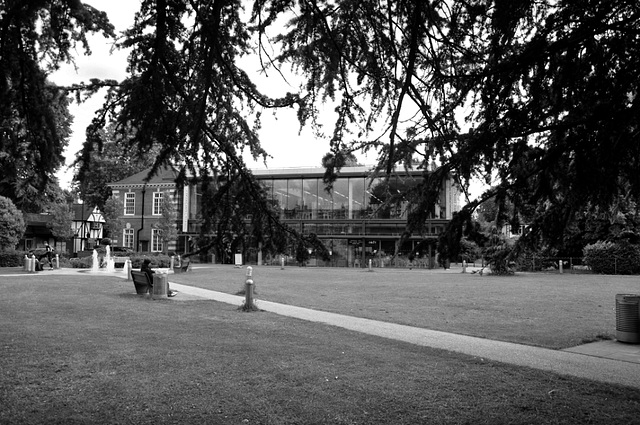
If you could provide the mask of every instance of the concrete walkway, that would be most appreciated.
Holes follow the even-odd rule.
[[[455,334],[343,315],[287,305],[257,299],[256,304],[262,310],[286,316],[335,326],[357,332],[405,342],[422,346],[436,348],[505,363],[549,371],[562,375],[566,375],[608,383],[640,388],[640,346],[623,344],[615,341],[602,341],[608,346],[615,345],[621,348],[638,351],[638,356],[630,356],[631,361],[626,361],[608,358],[594,354],[587,348],[590,344],[566,350],[555,350]],[[180,291],[179,295],[171,300],[178,301],[182,295],[208,299],[240,306],[244,302],[244,297],[179,284],[171,282],[171,288]]]

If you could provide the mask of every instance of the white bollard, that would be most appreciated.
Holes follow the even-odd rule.
[[[281,270],[284,270],[285,265],[285,261],[284,257],[281,257]]]
[[[23,270],[25,271],[29,271],[29,258],[26,254],[23,263]]]
[[[462,266],[463,265],[462,273],[466,273],[466,269],[467,265],[466,260],[463,260]]]
[[[170,270],[173,270],[174,268],[175,260],[175,256],[171,256],[170,263]]]
[[[368,264],[368,271],[370,272],[374,271],[372,269],[372,259],[369,259]]]
[[[252,267],[248,266],[246,271],[245,290],[245,301],[242,307],[243,311],[251,311],[258,310],[254,303],[254,297],[253,299],[254,289],[254,282],[252,278]]]
[[[559,273],[562,274],[563,274],[563,262],[561,258],[559,261]]]
[[[59,256],[59,254],[56,254],[56,264],[55,268],[58,269],[60,269]]]

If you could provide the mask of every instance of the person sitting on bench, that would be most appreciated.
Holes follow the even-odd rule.
[[[188,255],[188,254],[181,258],[181,263],[180,267],[182,272],[187,272],[190,264],[190,259]]]
[[[145,259],[141,267],[140,271],[145,273],[147,276],[152,286],[153,284],[153,275],[155,272],[150,266],[151,260],[149,259]],[[177,295],[177,291],[171,291],[167,282],[167,289],[168,293],[167,296],[169,297],[173,297]]]

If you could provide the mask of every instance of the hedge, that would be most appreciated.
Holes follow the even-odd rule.
[[[640,247],[626,242],[617,242],[619,243],[599,241],[586,246],[583,250],[584,262],[594,273],[603,274],[636,274],[640,273]]]
[[[24,258],[26,254],[24,251],[8,250],[0,251],[0,267],[18,267],[24,265]]]

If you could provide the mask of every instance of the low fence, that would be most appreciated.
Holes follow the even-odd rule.
[[[582,257],[537,257],[525,256],[519,258],[513,265],[516,271],[537,272],[577,273],[591,273],[590,268],[584,264]]]
[[[520,258],[510,266],[517,272],[524,272],[590,274],[592,270],[585,264],[582,257],[551,257],[525,256]],[[405,257],[393,257],[389,256],[382,258],[371,258],[371,268],[399,268],[426,269],[443,268],[442,264],[436,263],[435,259],[417,258],[412,261]],[[349,262],[345,259],[334,259],[326,261],[313,257],[304,262],[303,266],[316,267],[332,267],[369,268],[369,258],[364,261],[356,260]],[[263,260],[263,265],[279,266],[283,265],[288,267],[295,266],[302,266],[291,256],[275,256]],[[613,258],[611,265],[605,273],[610,274],[630,274],[618,265],[627,260]],[[481,258],[465,263],[470,268],[481,268],[486,266],[486,261]],[[446,266],[453,269],[464,267],[462,262],[452,262]],[[257,258],[248,258],[246,264],[257,265]],[[284,264],[281,263],[284,257]]]

